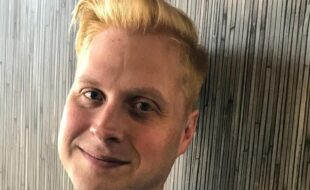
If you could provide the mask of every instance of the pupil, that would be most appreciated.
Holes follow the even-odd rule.
[[[140,108],[142,111],[148,111],[149,107],[149,105],[145,103],[141,103]]]
[[[94,99],[98,98],[97,97],[97,93],[93,92],[91,94],[91,98]]]

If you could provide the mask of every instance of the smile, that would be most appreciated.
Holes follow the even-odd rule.
[[[115,168],[131,163],[128,161],[126,161],[118,159],[113,157],[105,156],[100,156],[93,153],[90,153],[86,151],[79,147],[78,147],[82,154],[86,159],[87,160],[94,165],[99,166],[99,167],[107,169],[111,168]]]

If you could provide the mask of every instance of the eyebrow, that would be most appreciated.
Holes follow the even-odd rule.
[[[100,86],[100,84],[96,79],[86,76],[80,76],[78,80],[76,81],[83,83],[91,84],[95,86]]]

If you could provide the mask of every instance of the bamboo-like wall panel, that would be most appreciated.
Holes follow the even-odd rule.
[[[310,0],[170,0],[170,3],[184,10],[197,24],[201,43],[205,45],[209,52],[209,74],[202,91],[200,104],[201,114],[197,134],[186,154],[177,161],[166,184],[166,190],[218,190],[269,189],[310,190],[310,20]],[[74,39],[74,31],[69,32],[70,14],[77,0],[0,0],[0,157],[0,190],[71,190],[72,186],[61,166],[57,154],[57,131],[65,98],[73,79],[76,59],[73,47]]]
[[[1,111],[0,118],[0,190],[63,190],[72,189],[69,181],[62,169],[57,154],[57,133],[65,98],[73,78],[75,61],[73,46],[74,41],[73,36],[69,35],[68,28],[71,11],[74,6],[74,2],[55,0],[0,0],[0,92]]]

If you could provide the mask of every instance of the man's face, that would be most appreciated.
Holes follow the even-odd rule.
[[[198,112],[196,111],[185,115],[185,103],[184,94],[181,90],[181,83],[184,69],[180,62],[180,49],[176,42],[163,35],[152,35],[130,34],[124,31],[110,28],[95,35],[88,49],[80,58],[75,80],[68,96],[64,111],[59,134],[58,145],[60,158],[74,185],[77,190],[112,190],[139,189],[143,190],[154,189],[162,189],[164,183],[176,158],[185,151],[194,133]]]

